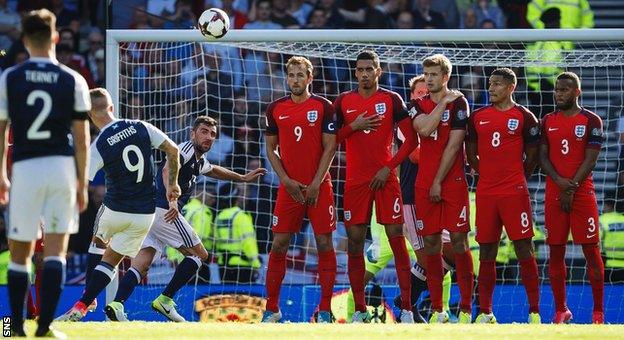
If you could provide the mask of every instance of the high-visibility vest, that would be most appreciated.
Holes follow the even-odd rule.
[[[214,225],[215,231],[215,252],[218,257],[218,261],[219,265],[237,266],[260,268],[259,254],[254,224],[251,215],[237,206],[222,210],[217,215]]]
[[[528,4],[526,17],[528,22],[536,29],[544,29],[544,24],[540,19],[543,12],[550,8],[558,8],[560,11],[560,24],[561,28],[594,28],[594,15],[589,5],[588,0],[533,0]]]
[[[0,253],[0,285],[6,285],[7,283],[8,267],[10,260],[10,253],[7,249],[6,251]]]
[[[602,231],[603,251],[606,259],[605,266],[613,268],[624,268],[624,215],[616,212],[609,212],[601,215],[599,219]]]
[[[185,218],[193,228],[200,238],[205,248],[209,251],[213,248],[214,235],[213,232],[213,220],[214,218],[212,210],[198,199],[193,198],[184,206],[183,210]]]
[[[574,46],[572,42],[568,41],[539,41],[526,46],[526,56],[529,61],[538,61],[545,64],[550,63],[557,63],[563,61],[563,52],[567,50],[573,50]],[[563,69],[557,66],[551,65],[543,65],[537,66],[529,65],[525,68],[526,72],[526,79],[528,87],[534,91],[541,91],[541,86],[540,81],[543,79],[553,84],[557,75],[564,71]],[[543,95],[552,95],[552,93],[547,93]]]

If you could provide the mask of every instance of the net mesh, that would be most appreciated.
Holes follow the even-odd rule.
[[[207,156],[210,162],[243,173],[261,166],[269,168],[269,173],[257,183],[239,185],[239,206],[252,215],[261,264],[257,278],[250,281],[239,275],[240,282],[227,286],[213,286],[211,292],[225,292],[263,284],[271,239],[270,226],[279,178],[271,171],[264,147],[264,113],[268,103],[287,94],[284,64],[291,55],[307,56],[315,66],[312,92],[332,100],[341,92],[355,88],[357,84],[352,69],[356,55],[364,49],[373,49],[380,55],[383,71],[379,84],[409,99],[409,79],[422,71],[422,58],[435,53],[442,53],[450,58],[454,67],[449,87],[462,90],[473,110],[488,104],[487,77],[495,67],[512,67],[520,78],[514,100],[528,107],[539,117],[553,109],[552,88],[553,76],[564,70],[576,72],[582,79],[581,105],[603,117],[607,137],[593,175],[600,209],[605,198],[618,198],[622,192],[618,186],[620,120],[624,90],[624,45],[620,42],[587,42],[574,44],[569,42],[508,43],[503,42],[424,44],[307,42],[303,43],[269,42],[241,43],[120,43],[119,105],[121,117],[144,119],[159,127],[178,143],[189,140],[191,124],[196,116],[206,114],[220,121],[220,136]],[[302,226],[302,232],[294,237],[288,255],[288,267],[284,287],[317,283],[316,263],[313,236],[306,220]],[[495,299],[495,308],[521,308],[526,313],[526,299],[519,275],[519,268],[509,242],[501,241],[501,252],[507,253],[498,262],[498,283],[515,286],[513,297]],[[534,210],[535,229],[539,231],[535,241],[542,285],[547,283],[547,272],[544,268],[548,253],[543,241],[545,176],[540,174],[532,177],[529,184]],[[172,275],[178,255],[170,251],[155,262],[146,280],[151,293],[135,294],[130,298],[147,305]],[[569,268],[568,283],[589,287],[581,248],[569,244],[566,258]],[[345,155],[342,146],[335,155],[331,170],[340,218],[345,175]],[[338,263],[337,285],[348,285],[346,270],[346,232],[340,223],[334,237]],[[209,270],[179,294],[203,295],[203,283],[221,283],[220,269],[214,262]],[[199,198],[212,208],[213,217],[219,214],[213,203],[221,198],[217,193],[220,184],[209,178],[200,178]],[[591,313],[591,289],[580,289],[578,294],[585,294],[573,308],[582,313]],[[396,286],[396,277],[392,263],[373,280]],[[302,320],[309,319],[317,301],[304,300],[300,310]],[[282,301],[300,301],[300,297],[283,290]],[[552,297],[544,295],[541,303],[552,306]],[[128,310],[131,318],[144,318]],[[210,246],[209,235],[201,235]],[[606,303],[616,298],[607,294]],[[459,300],[454,293],[451,302]]]

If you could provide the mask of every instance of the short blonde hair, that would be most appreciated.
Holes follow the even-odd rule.
[[[89,91],[90,97],[90,99],[92,103],[92,110],[93,112],[98,111],[105,111],[107,110],[109,106],[113,105],[112,103],[112,99],[110,95],[106,89],[99,87],[101,88],[96,88],[92,89]],[[100,99],[104,99],[107,106],[103,107],[102,108],[99,104],[97,108],[93,103]]]
[[[309,76],[313,74],[313,66],[309,59],[305,57],[301,56],[294,56],[290,58],[289,59],[286,64],[287,71],[289,67],[294,65],[295,66],[302,66],[306,69],[308,77]]]
[[[440,66],[442,72],[445,74],[450,76],[452,69],[452,65],[449,59],[445,56],[441,54],[437,54],[427,57],[423,61],[423,67],[431,67]]]
[[[415,89],[416,85],[420,82],[425,82],[425,78],[423,74],[421,74],[411,78],[408,83],[410,87],[410,92],[413,92]]]

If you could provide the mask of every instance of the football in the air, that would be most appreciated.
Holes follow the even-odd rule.
[[[230,27],[230,22],[229,17],[223,10],[216,8],[211,8],[204,11],[201,15],[198,20],[198,24],[200,31],[205,37],[210,38],[215,38],[217,39],[223,37],[228,31]]]

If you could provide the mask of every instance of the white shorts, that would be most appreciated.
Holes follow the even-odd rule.
[[[54,234],[75,234],[78,230],[78,210],[76,196],[77,184],[76,171],[74,157],[70,156],[47,156],[18,161],[13,164],[9,202],[9,222],[8,239],[25,242],[36,240],[41,237],[40,222],[43,222],[45,233]]]
[[[404,229],[404,234],[409,240],[415,252],[424,248],[424,241],[422,236],[418,235],[416,231],[416,210],[415,205],[411,204],[404,204],[403,209],[405,218]],[[450,243],[450,235],[447,230],[443,230],[441,234],[442,239],[442,243]]]
[[[154,221],[140,249],[151,247],[160,252],[164,251],[165,246],[169,246],[176,249],[181,247],[190,248],[202,242],[199,237],[190,225],[180,213],[173,223],[167,223],[164,219],[167,210],[157,207],[156,208]]]
[[[102,204],[97,214],[95,222],[94,236],[107,243],[110,241],[109,245],[111,249],[120,254],[134,258],[141,248],[141,246],[154,220],[154,214],[136,214],[114,211],[110,209]]]

